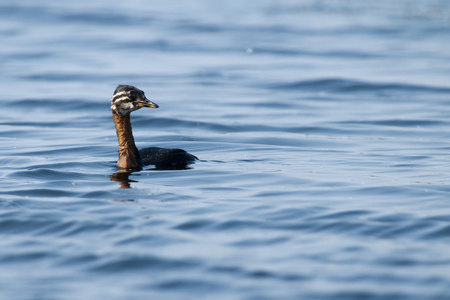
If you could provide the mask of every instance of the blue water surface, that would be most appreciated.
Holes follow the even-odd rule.
[[[450,2],[412,0],[363,2],[354,0],[316,1],[265,0],[261,1],[101,1],[3,0],[0,4],[0,101],[2,110],[0,126],[0,299],[417,299],[450,299]],[[188,170],[156,170],[151,167],[129,174],[117,171],[117,140],[110,110],[110,99],[117,84],[134,84],[161,107],[156,110],[141,110],[132,114],[133,130],[138,146],[182,147],[201,159]]]

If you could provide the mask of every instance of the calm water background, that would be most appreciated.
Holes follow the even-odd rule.
[[[288,1],[104,1],[2,0],[0,7],[0,99],[1,103],[0,134],[0,299],[450,299],[450,3],[446,1]],[[171,171],[146,170],[121,177],[116,175],[117,143],[109,107],[113,89],[119,84],[133,84],[144,90],[148,97],[160,105],[159,110],[140,110],[131,117],[138,146],[182,147],[202,159],[189,170]]]

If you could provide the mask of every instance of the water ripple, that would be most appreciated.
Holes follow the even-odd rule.
[[[437,87],[418,85],[394,83],[379,83],[365,82],[356,80],[335,78],[326,79],[306,80],[289,83],[275,84],[267,87],[271,89],[311,91],[324,91],[338,93],[364,92],[385,91],[389,91],[409,93],[418,92],[448,93],[450,92],[450,88],[435,86]]]

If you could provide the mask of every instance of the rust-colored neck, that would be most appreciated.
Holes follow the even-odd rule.
[[[141,161],[140,157],[139,152],[135,144],[130,120],[130,115],[120,115],[113,112],[113,118],[115,125],[118,138],[119,146],[119,159],[117,163],[117,167],[128,169],[137,169],[141,167]]]

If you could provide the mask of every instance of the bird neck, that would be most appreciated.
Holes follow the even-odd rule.
[[[131,126],[130,115],[120,115],[113,112],[113,119],[115,124],[119,145],[119,159],[117,163],[117,167],[128,169],[136,169],[140,168],[142,164],[140,157],[139,152],[135,144]]]

